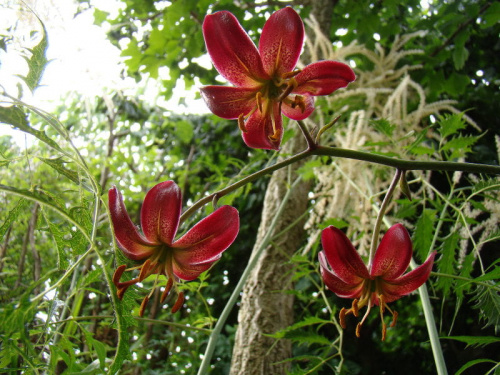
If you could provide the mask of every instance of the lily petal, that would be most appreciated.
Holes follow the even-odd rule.
[[[304,108],[299,107],[301,106],[295,105],[294,107],[285,100],[282,104],[282,113],[289,118],[296,120],[303,120],[309,116],[313,112],[314,108],[314,98],[308,95],[302,95],[303,104]],[[286,99],[290,99],[292,104],[296,96],[295,95],[291,95]]]
[[[265,109],[263,113],[257,110],[251,115],[245,123],[246,130],[242,134],[243,139],[247,146],[254,148],[279,150],[283,133],[282,117],[279,103],[272,103],[272,113],[267,115]]]
[[[256,107],[256,91],[252,88],[247,88],[224,86],[207,86],[200,89],[201,94],[205,101],[211,112],[220,117],[227,119],[236,119],[241,115],[245,116],[254,108]]]
[[[325,284],[328,288],[330,290],[338,296],[342,298],[356,298],[360,297],[363,289],[363,283],[362,281],[357,284],[350,284],[346,283],[340,279],[329,269],[325,254],[322,250],[318,255],[319,260],[320,264],[320,269],[323,280]]]
[[[263,68],[260,56],[256,46],[244,30],[234,15],[227,11],[221,11],[206,16],[203,25],[203,33],[207,49],[215,67],[219,73],[229,81],[236,86],[245,87],[254,87],[259,85],[259,80],[269,79]]]
[[[176,183],[172,181],[166,181],[156,185],[146,194],[141,211],[141,223],[144,234],[148,240],[158,243],[163,243],[169,245],[172,243],[178,228],[182,205],[182,195],[180,190]]]
[[[137,229],[131,220],[125,207],[122,195],[114,185],[108,192],[109,206],[111,218],[113,225],[116,239],[125,256],[133,260],[141,260],[151,255],[158,244],[148,241]]]
[[[204,264],[208,262],[212,263],[219,258],[221,253],[227,249],[234,242],[239,230],[239,215],[237,210],[231,206],[222,206],[205,218],[199,222],[178,240],[172,246],[174,250],[174,262],[186,269],[190,269],[192,266]]]
[[[385,281],[390,281],[402,275],[407,269],[412,257],[412,243],[409,234],[403,225],[399,224],[395,224],[386,232],[381,241],[374,256],[370,274],[373,276],[381,276]]]
[[[361,258],[353,246],[351,242],[343,232],[337,228],[330,226],[323,230],[321,239],[326,258],[330,266],[337,277],[344,282],[351,285],[357,285],[364,279],[369,279],[370,277],[368,271]]]
[[[301,52],[304,38],[304,28],[302,20],[296,12],[290,7],[286,7],[273,13],[264,26],[259,43],[259,50],[264,68],[269,76],[280,76],[291,71],[295,68]]]
[[[298,85],[293,91],[293,93],[302,94],[307,94],[315,96],[322,95],[328,95],[340,88],[346,87],[351,82],[355,80],[355,75],[352,69],[346,64],[334,61],[320,61],[306,66],[295,78]]]
[[[429,276],[433,266],[433,262],[437,252],[433,252],[424,263],[410,272],[396,279],[388,281],[384,281],[380,283],[384,294],[385,300],[388,303],[396,300],[403,296],[408,294],[415,290],[425,283]]]
[[[220,253],[217,258],[210,262],[206,262],[201,264],[193,265],[182,265],[174,261],[172,265],[174,274],[180,279],[187,281],[191,281],[199,277],[199,275],[207,270],[212,266],[214,262],[220,258]]]

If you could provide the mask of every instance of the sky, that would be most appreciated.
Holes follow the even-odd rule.
[[[131,78],[122,78],[120,73],[125,68],[119,50],[106,39],[106,33],[111,26],[105,22],[101,27],[93,24],[93,9],[86,10],[75,16],[79,5],[71,0],[48,0],[44,1],[28,0],[27,4],[43,21],[47,30],[49,45],[46,56],[50,61],[42,77],[41,85],[32,95],[25,86],[23,93],[22,100],[50,113],[63,101],[68,92],[77,91],[85,96],[92,97],[119,90],[127,94],[136,95],[138,84]],[[0,7],[0,35],[9,35],[9,27],[15,27],[15,37],[12,43],[7,46],[7,52],[0,49],[0,84],[10,95],[17,96],[17,85],[22,82],[16,75],[26,75],[28,67],[22,56],[26,49],[39,43],[40,33],[33,38],[29,33],[34,29],[40,29],[39,23],[27,8],[23,11],[19,11],[18,0],[7,0]],[[195,91],[186,92],[183,88],[183,81],[178,81],[180,85],[171,100],[167,102],[157,95],[161,89],[155,80],[149,80],[144,84],[145,90],[141,99],[179,113],[208,113],[208,109],[200,98],[195,101]],[[119,10],[120,2],[115,0],[99,0],[99,8],[113,14]],[[0,125],[0,135],[11,134],[20,135],[8,126]],[[186,97],[186,106],[177,105],[180,95]]]

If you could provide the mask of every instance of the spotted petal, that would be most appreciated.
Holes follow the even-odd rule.
[[[246,131],[241,135],[248,147],[255,148],[279,150],[283,133],[282,117],[280,109],[279,103],[271,103],[268,112],[265,109],[263,113],[257,110],[251,115],[245,123]]]
[[[340,88],[345,87],[351,82],[355,80],[355,75],[351,68],[347,65],[336,61],[320,61],[307,66],[294,78],[299,85],[293,91],[293,93],[300,94],[307,94],[315,96],[322,95],[328,95]]]
[[[390,281],[402,275],[407,269],[412,257],[412,243],[409,234],[402,224],[395,224],[386,232],[381,241],[374,256],[371,271],[371,276],[380,276],[385,280]]]
[[[202,272],[210,267],[210,264],[219,259],[221,253],[227,249],[234,241],[239,231],[239,217],[238,212],[234,207],[228,206],[222,206],[198,223],[177,241],[173,243],[174,253],[174,272],[177,276],[186,280],[193,280],[191,279],[186,279],[187,274],[181,270],[202,269],[194,278],[195,278]],[[194,266],[202,266],[201,268]]]
[[[357,284],[350,284],[346,283],[337,277],[329,268],[324,251],[321,251],[318,255],[319,260],[320,264],[320,269],[323,280],[326,286],[334,293],[338,296],[342,298],[356,298],[360,297],[363,289],[363,282],[361,281]]]
[[[260,80],[270,79],[263,68],[259,53],[255,45],[244,30],[234,15],[227,11],[221,11],[206,16],[203,25],[203,34],[208,52],[218,72],[234,85],[241,87],[254,87],[258,85]]]
[[[286,7],[273,13],[264,26],[259,43],[259,50],[265,70],[269,76],[280,76],[291,71],[295,68],[301,52],[304,38],[304,28],[302,20],[296,12],[290,7]]]
[[[433,252],[424,263],[410,272],[396,279],[389,281],[391,282],[384,281],[380,283],[384,294],[385,300],[388,303],[408,294],[415,290],[425,283],[429,276],[432,269],[433,263],[436,253],[437,252]]]
[[[351,242],[343,232],[337,228],[331,226],[324,229],[322,233],[322,244],[328,263],[337,277],[344,282],[353,286],[357,285],[364,279],[370,278],[368,271],[361,258],[353,246]]]
[[[162,243],[169,245],[172,243],[178,228],[182,205],[182,195],[180,190],[174,181],[166,181],[156,185],[146,194],[141,211],[141,221],[142,229],[146,238],[152,242]]]
[[[131,220],[125,207],[122,196],[114,185],[108,192],[109,206],[111,218],[113,225],[116,239],[125,256],[133,260],[141,260],[151,255],[158,244],[150,241],[141,234]]]
[[[296,95],[291,94],[287,99],[287,100],[282,103],[282,113],[289,118],[296,120],[303,120],[311,115],[314,109],[314,98],[308,95],[302,95],[302,100],[304,104],[303,108],[297,105],[292,106],[292,104],[289,104],[288,99],[293,103],[295,99]]]
[[[248,88],[221,86],[208,86],[201,88],[201,94],[205,101],[211,112],[220,117],[227,119],[235,119],[242,115],[247,115],[252,109],[256,107],[256,93],[255,89]]]

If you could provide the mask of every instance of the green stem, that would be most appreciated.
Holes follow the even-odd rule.
[[[368,265],[368,269],[371,269],[371,266],[375,252],[378,246],[378,240],[380,232],[380,228],[384,217],[385,212],[394,192],[397,185],[402,175],[402,171],[398,169],[396,172],[394,177],[384,198],[378,213],[373,232],[369,255]]]
[[[339,148],[319,146],[311,147],[310,148],[283,161],[254,173],[227,187],[200,199],[182,214],[180,221],[184,221],[200,208],[213,200],[216,195],[218,199],[259,178],[294,163],[311,156],[327,156],[359,160],[384,165],[395,168],[402,171],[413,170],[446,171],[461,171],[475,173],[500,174],[500,166],[472,163],[457,162],[437,161],[418,161],[399,159],[366,152]]]
[[[233,291],[212,332],[210,336],[206,350],[201,364],[198,371],[197,375],[205,375],[210,365],[211,359],[220,333],[232,309],[240,296],[240,293],[247,279],[264,249],[266,249],[272,237],[273,232],[279,218],[284,210],[286,203],[290,197],[291,192],[300,181],[300,177],[298,177],[285,195],[270,225],[267,229],[267,232],[261,243],[260,247],[253,253],[237,285]]]
[[[433,314],[429,296],[426,284],[423,284],[418,290],[422,304],[422,306],[430,340],[432,350],[437,372],[438,375],[446,375],[448,374],[444,357],[440,343],[439,339],[439,335],[437,331],[436,324]],[[412,258],[411,265],[412,269],[416,267],[415,263]]]

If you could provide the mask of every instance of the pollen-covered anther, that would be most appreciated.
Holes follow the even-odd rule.
[[[390,327],[395,327],[397,322],[398,314],[395,310],[393,313],[393,317],[392,321],[390,325]]]
[[[345,318],[346,314],[347,316],[348,310],[344,308],[342,308],[339,314],[339,321],[340,325],[344,330],[346,327],[346,323]]]
[[[114,285],[118,287],[118,285],[120,282],[121,277],[126,269],[128,267],[125,265],[120,265],[115,271],[113,275],[113,281]]]
[[[256,101],[258,110],[262,113],[263,113],[262,98],[262,94],[260,91],[256,93]]]
[[[288,79],[294,77],[299,74],[302,70],[300,69],[296,69],[290,72],[284,73],[282,76],[283,79]]]
[[[179,292],[178,297],[175,303],[172,308],[172,313],[176,313],[183,305],[185,299],[183,291]]]
[[[143,317],[144,312],[148,302],[150,298],[148,294],[143,300],[140,307],[139,314],[140,317]]]
[[[171,290],[173,285],[173,281],[172,278],[169,278],[169,279],[162,294],[160,302],[163,303],[168,296]]]
[[[244,121],[245,121],[245,117],[244,114],[240,114],[238,118],[238,126],[242,132],[246,133],[247,131]]]
[[[359,315],[358,303],[358,299],[354,299],[352,303],[352,307],[351,307],[353,315],[356,317],[360,316]]]
[[[358,338],[360,337],[360,331],[362,326],[362,322],[359,322],[356,327],[355,333]]]
[[[287,85],[283,92],[280,95],[277,100],[279,102],[283,101],[284,99],[288,97],[288,96],[298,85],[297,81],[293,78],[288,81],[287,81],[286,85]]]
[[[304,97],[300,95],[296,95],[294,98],[294,99],[290,104],[290,105],[292,108],[296,108],[297,106],[302,110],[300,111],[305,112],[306,108],[306,104],[304,100]]]

